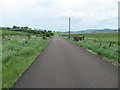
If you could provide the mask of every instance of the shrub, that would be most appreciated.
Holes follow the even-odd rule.
[[[50,33],[48,33],[47,32],[46,37],[50,37]]]
[[[55,34],[51,32],[52,33],[50,33],[52,37],[53,35]]]

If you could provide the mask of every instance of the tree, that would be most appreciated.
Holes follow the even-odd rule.
[[[50,37],[50,33],[48,33],[47,32],[46,37]]]
[[[53,35],[55,34],[51,32],[52,33],[50,33],[52,37]]]
[[[24,29],[27,30],[30,28],[26,26],[25,25]]]
[[[19,25],[17,28],[18,29],[20,29]]]
[[[13,26],[14,29],[18,28],[16,27],[18,26]]]
[[[48,32],[50,33],[53,32],[49,30]]]
[[[10,30],[9,26],[8,28],[7,26],[7,30]]]

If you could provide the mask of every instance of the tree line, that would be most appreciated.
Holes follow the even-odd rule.
[[[1,30],[7,30],[14,31],[25,32],[29,34],[27,35],[33,34],[37,36],[41,36],[45,39],[47,37],[53,36],[55,31],[53,33],[52,30],[48,30],[47,32],[47,30],[39,29],[34,29],[34,30],[31,28],[30,28],[27,26],[22,27],[18,26],[13,26],[12,28],[8,27],[0,27]]]

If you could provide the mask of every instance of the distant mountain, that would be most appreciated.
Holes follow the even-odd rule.
[[[75,31],[70,31],[73,32],[77,32],[75,33],[84,32],[88,33],[97,32],[115,32],[119,30],[116,29],[87,29],[87,30]]]

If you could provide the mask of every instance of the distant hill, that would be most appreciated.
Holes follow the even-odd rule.
[[[75,31],[70,31],[73,32],[77,33],[82,32],[90,33],[95,32],[115,32],[119,30],[115,29],[87,29],[87,30]]]

